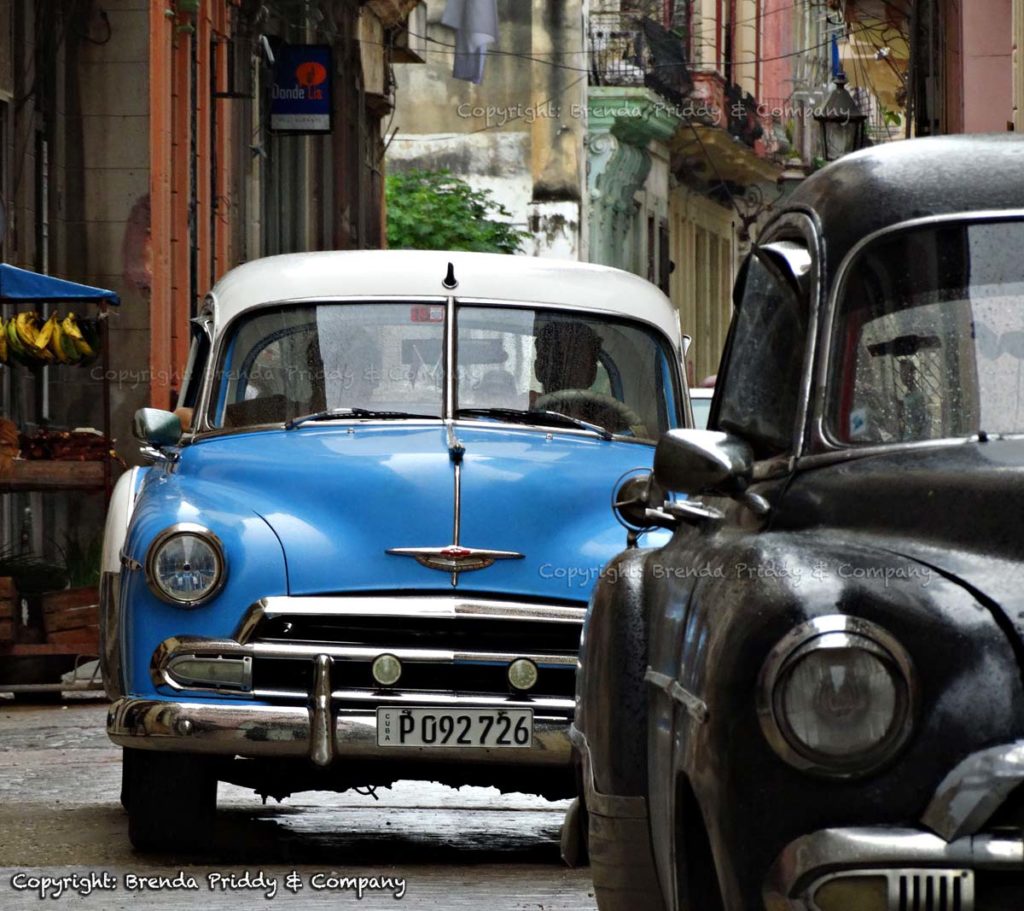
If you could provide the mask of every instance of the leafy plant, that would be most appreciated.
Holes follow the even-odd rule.
[[[12,577],[20,594],[31,594],[64,589],[68,582],[68,574],[63,566],[30,553],[20,553],[13,547],[8,546],[0,550],[0,577]]]
[[[510,218],[512,214],[486,190],[475,190],[467,182],[446,171],[413,170],[390,175],[386,179],[387,227],[388,246],[394,249],[444,249],[483,252],[517,253],[522,242],[529,234],[502,220]]]
[[[903,122],[902,114],[897,111],[885,108],[882,108],[883,121],[886,126],[901,126]]]
[[[98,536],[93,537],[84,545],[76,538],[66,534],[64,546],[57,546],[61,554],[69,587],[73,588],[95,586],[99,585],[102,551],[102,538]]]

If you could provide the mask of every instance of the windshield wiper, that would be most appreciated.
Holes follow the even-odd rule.
[[[571,426],[592,432],[607,440],[613,440],[612,432],[601,426],[554,411],[546,410],[527,410],[497,407],[459,408],[456,412],[456,416],[481,416],[505,419],[511,422],[557,426]]]
[[[285,423],[285,430],[291,430],[305,423],[311,422],[350,418],[371,419],[406,419],[435,418],[439,416],[396,411],[368,409],[358,408],[341,408],[324,410],[292,418]]]

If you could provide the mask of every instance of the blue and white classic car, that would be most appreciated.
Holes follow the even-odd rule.
[[[381,251],[296,254],[255,261],[229,272],[208,295],[199,317],[177,413],[142,409],[135,429],[154,465],[126,473],[115,490],[106,529],[102,590],[104,676],[112,700],[107,732],[124,751],[122,800],[129,813],[131,841],[143,849],[197,848],[211,832],[218,780],[233,782],[277,798],[302,790],[378,786],[409,777],[567,797],[577,787],[569,738],[577,652],[587,600],[603,565],[630,539],[646,537],[633,500],[651,468],[655,442],[664,431],[690,424],[678,318],[664,294],[635,276],[609,268],[486,254]]]

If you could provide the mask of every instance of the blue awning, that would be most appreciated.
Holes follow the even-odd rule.
[[[0,300],[32,302],[103,301],[116,306],[120,306],[120,298],[115,292],[54,277],[22,269],[6,264],[0,264]]]

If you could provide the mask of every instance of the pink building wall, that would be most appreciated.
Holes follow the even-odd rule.
[[[964,132],[1006,132],[1008,123],[1013,121],[1012,16],[1012,0],[971,0],[970,4],[965,2],[958,5],[962,10],[961,35],[961,54],[963,79],[962,128]]]
[[[760,55],[762,59],[759,101],[775,107],[787,101],[793,92],[793,59],[786,56],[794,51],[793,12],[795,5],[791,0],[762,0],[762,23],[763,33]],[[784,122],[791,115],[787,113],[782,118]]]

